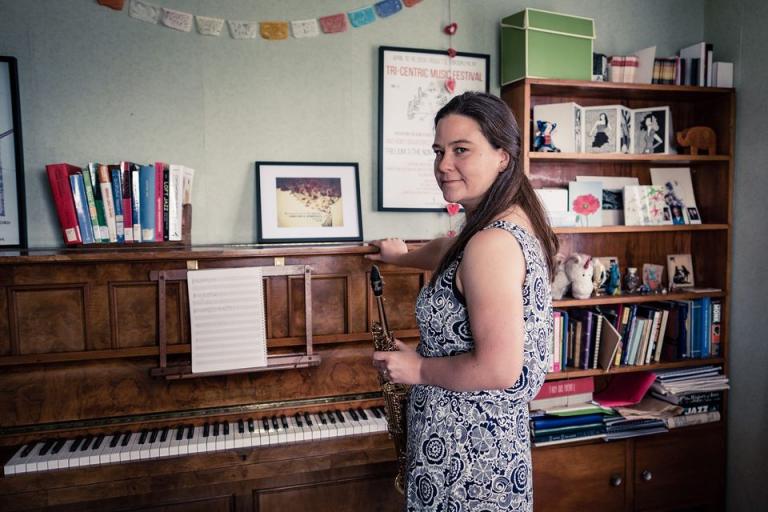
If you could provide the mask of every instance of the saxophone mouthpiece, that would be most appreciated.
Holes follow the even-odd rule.
[[[372,291],[376,297],[381,297],[383,293],[383,280],[380,271],[376,265],[372,265],[370,277]]]

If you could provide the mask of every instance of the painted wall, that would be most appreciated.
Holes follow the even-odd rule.
[[[147,24],[98,5],[95,0],[0,0],[0,53],[19,58],[30,247],[61,246],[61,239],[44,172],[44,164],[64,161],[83,166],[87,161],[116,162],[120,160],[180,163],[195,168],[193,243],[246,243],[256,241],[255,160],[316,161],[354,161],[360,164],[364,237],[370,239],[393,235],[411,239],[431,238],[448,230],[447,214],[375,212],[378,99],[378,47],[384,45],[445,50],[449,39],[440,30],[449,17],[448,0],[427,0],[392,17],[346,33],[301,40],[232,40],[228,35],[212,38]],[[453,46],[463,51],[491,54],[491,91],[498,92],[498,20],[529,6],[595,18],[597,51],[623,54],[655,44],[662,56],[701,39],[704,13],[701,0],[603,0],[567,1],[452,0],[453,19],[460,25]],[[306,19],[360,8],[360,0],[153,0],[156,5],[214,17],[249,20]]]
[[[765,483],[765,460],[768,455],[768,441],[765,432],[768,421],[768,371],[768,317],[765,313],[765,291],[768,287],[768,273],[765,268],[765,257],[768,252],[768,231],[762,221],[765,217],[765,202],[768,191],[768,146],[765,141],[768,131],[765,120],[768,116],[768,64],[765,58],[768,37],[763,23],[768,17],[768,4],[761,0],[707,0],[705,15],[705,38],[712,42],[719,60],[735,62],[734,79],[737,95],[733,230],[732,287],[730,319],[730,375],[732,390],[729,395],[727,492],[729,511],[763,510],[768,502],[768,487]]]

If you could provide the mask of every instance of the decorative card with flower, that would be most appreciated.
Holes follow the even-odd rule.
[[[576,226],[585,227],[598,227],[602,226],[602,183],[598,181],[578,181],[569,183],[569,211],[573,212],[576,216]]]

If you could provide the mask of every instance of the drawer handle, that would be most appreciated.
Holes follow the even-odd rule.
[[[647,482],[652,480],[653,476],[650,470],[644,470],[641,474],[642,479]]]
[[[619,475],[615,474],[610,476],[610,485],[613,487],[617,487],[621,486],[623,482],[623,478]]]

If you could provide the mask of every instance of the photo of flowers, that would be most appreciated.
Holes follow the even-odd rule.
[[[569,183],[569,211],[575,214],[575,220],[576,226],[583,227],[598,227],[602,226],[602,182],[598,181],[578,181]]]

